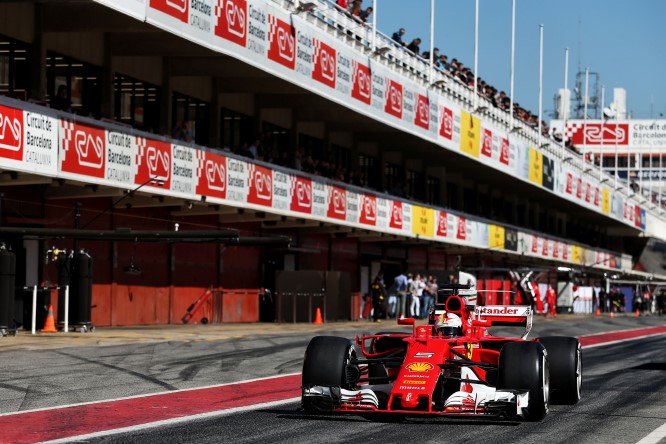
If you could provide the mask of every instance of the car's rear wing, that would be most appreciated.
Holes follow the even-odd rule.
[[[473,319],[479,321],[490,321],[491,326],[525,326],[525,332],[522,337],[526,338],[532,327],[533,312],[530,306],[498,305],[493,305],[489,306],[476,306],[474,310],[474,315]]]

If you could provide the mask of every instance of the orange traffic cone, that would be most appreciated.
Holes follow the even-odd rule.
[[[49,304],[48,312],[44,327],[41,331],[42,332],[53,333],[57,333],[57,331],[55,327],[54,317],[52,304]]]
[[[640,317],[640,312],[638,308],[637,308],[635,312],[635,316],[637,317]]]
[[[610,313],[610,319],[614,319],[614,311],[611,310]]]
[[[597,308],[595,314],[596,317],[599,317],[601,313],[599,308]]]
[[[315,319],[313,323],[317,325],[322,324],[324,323],[321,314],[321,312],[320,308],[317,308],[316,313]]]

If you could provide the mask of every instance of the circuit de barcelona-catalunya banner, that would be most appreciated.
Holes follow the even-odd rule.
[[[329,36],[297,15],[264,0],[95,0],[101,3],[206,47],[234,57],[354,110],[387,124],[431,141],[446,149],[455,151],[508,174],[520,178],[532,186],[538,186],[576,203],[640,229],[645,229],[645,211],[607,186],[599,185],[596,180],[547,156],[520,139],[463,110],[453,102],[381,65],[362,53]]]
[[[630,257],[609,252],[585,248],[562,240],[477,220],[439,208],[428,207],[317,177],[298,173],[260,162],[254,162],[220,151],[214,151],[182,145],[178,142],[119,126],[63,113],[56,114],[53,110],[0,97],[0,169],[28,172],[33,174],[121,188],[141,186],[151,193],[199,201],[204,197],[207,203],[254,209],[411,238],[417,238],[524,255],[601,268],[631,270]],[[625,216],[636,221],[641,217],[636,206]],[[572,187],[574,193],[584,188],[579,184],[564,182],[565,189]],[[595,203],[597,197],[590,194],[590,203]],[[159,180],[160,185],[150,183],[153,178]]]

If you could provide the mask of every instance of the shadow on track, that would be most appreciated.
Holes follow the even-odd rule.
[[[306,413],[299,409],[294,410],[282,409],[263,409],[257,411],[275,415],[280,419],[299,420],[328,421],[331,422],[369,422],[385,424],[405,423],[420,424],[428,424],[445,423],[448,425],[502,426],[510,426],[515,427],[523,424],[520,421],[478,418],[457,418],[440,416],[436,417],[414,416],[405,417],[382,414],[370,414],[366,415],[347,413],[333,414],[324,412],[320,413]]]

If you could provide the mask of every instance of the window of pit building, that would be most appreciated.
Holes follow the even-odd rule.
[[[361,179],[363,186],[378,190],[381,189],[381,179],[379,167],[379,164],[376,157],[365,154],[359,154],[359,168],[361,175]]]
[[[52,51],[48,51],[46,61],[47,83],[47,99],[50,104],[61,86],[65,87],[67,98],[71,103],[71,112],[87,117],[100,118],[101,112],[101,104],[100,99],[101,93],[100,82],[101,68]]]
[[[426,201],[428,204],[439,205],[440,203],[440,190],[441,182],[439,178],[431,176],[428,176],[426,180]]]
[[[408,196],[414,199],[421,201],[425,201],[425,179],[424,175],[420,172],[413,170],[407,170],[406,179],[407,177],[407,192]]]
[[[385,189],[388,193],[398,197],[407,197],[407,190],[404,182],[405,176],[404,168],[400,165],[389,162],[386,162],[384,166]]]
[[[195,143],[201,145],[207,145],[210,139],[209,134],[209,103],[202,100],[178,93],[174,92],[172,96],[172,137],[187,143]]]
[[[27,100],[30,86],[30,74],[29,45],[23,43],[0,35],[0,95],[6,96],[21,100]]]
[[[253,125],[254,119],[250,116],[225,108],[220,108],[220,145],[223,149],[228,150],[233,152],[237,152],[242,143],[250,141],[257,134],[253,134]]]
[[[305,155],[311,155],[313,159],[317,159],[320,161],[333,162],[334,160],[330,158],[330,156],[325,150],[325,145],[323,140],[312,136],[300,133],[298,135],[298,142],[299,146],[303,151]]]
[[[291,137],[291,131],[287,129],[266,121],[262,121],[262,134],[261,143],[263,144],[264,158],[282,166],[287,167],[295,166],[292,160],[294,148],[291,145],[290,141]],[[246,139],[246,141],[250,143],[254,142],[254,139]],[[283,157],[285,152],[287,157]]]
[[[351,162],[351,150],[345,147],[336,144],[332,144],[331,147],[332,152],[337,168],[341,168],[346,171],[350,171],[352,167]]]
[[[159,87],[125,75],[116,73],[114,77],[114,118],[118,121],[132,126],[132,127],[154,133],[159,131],[160,113]]]

